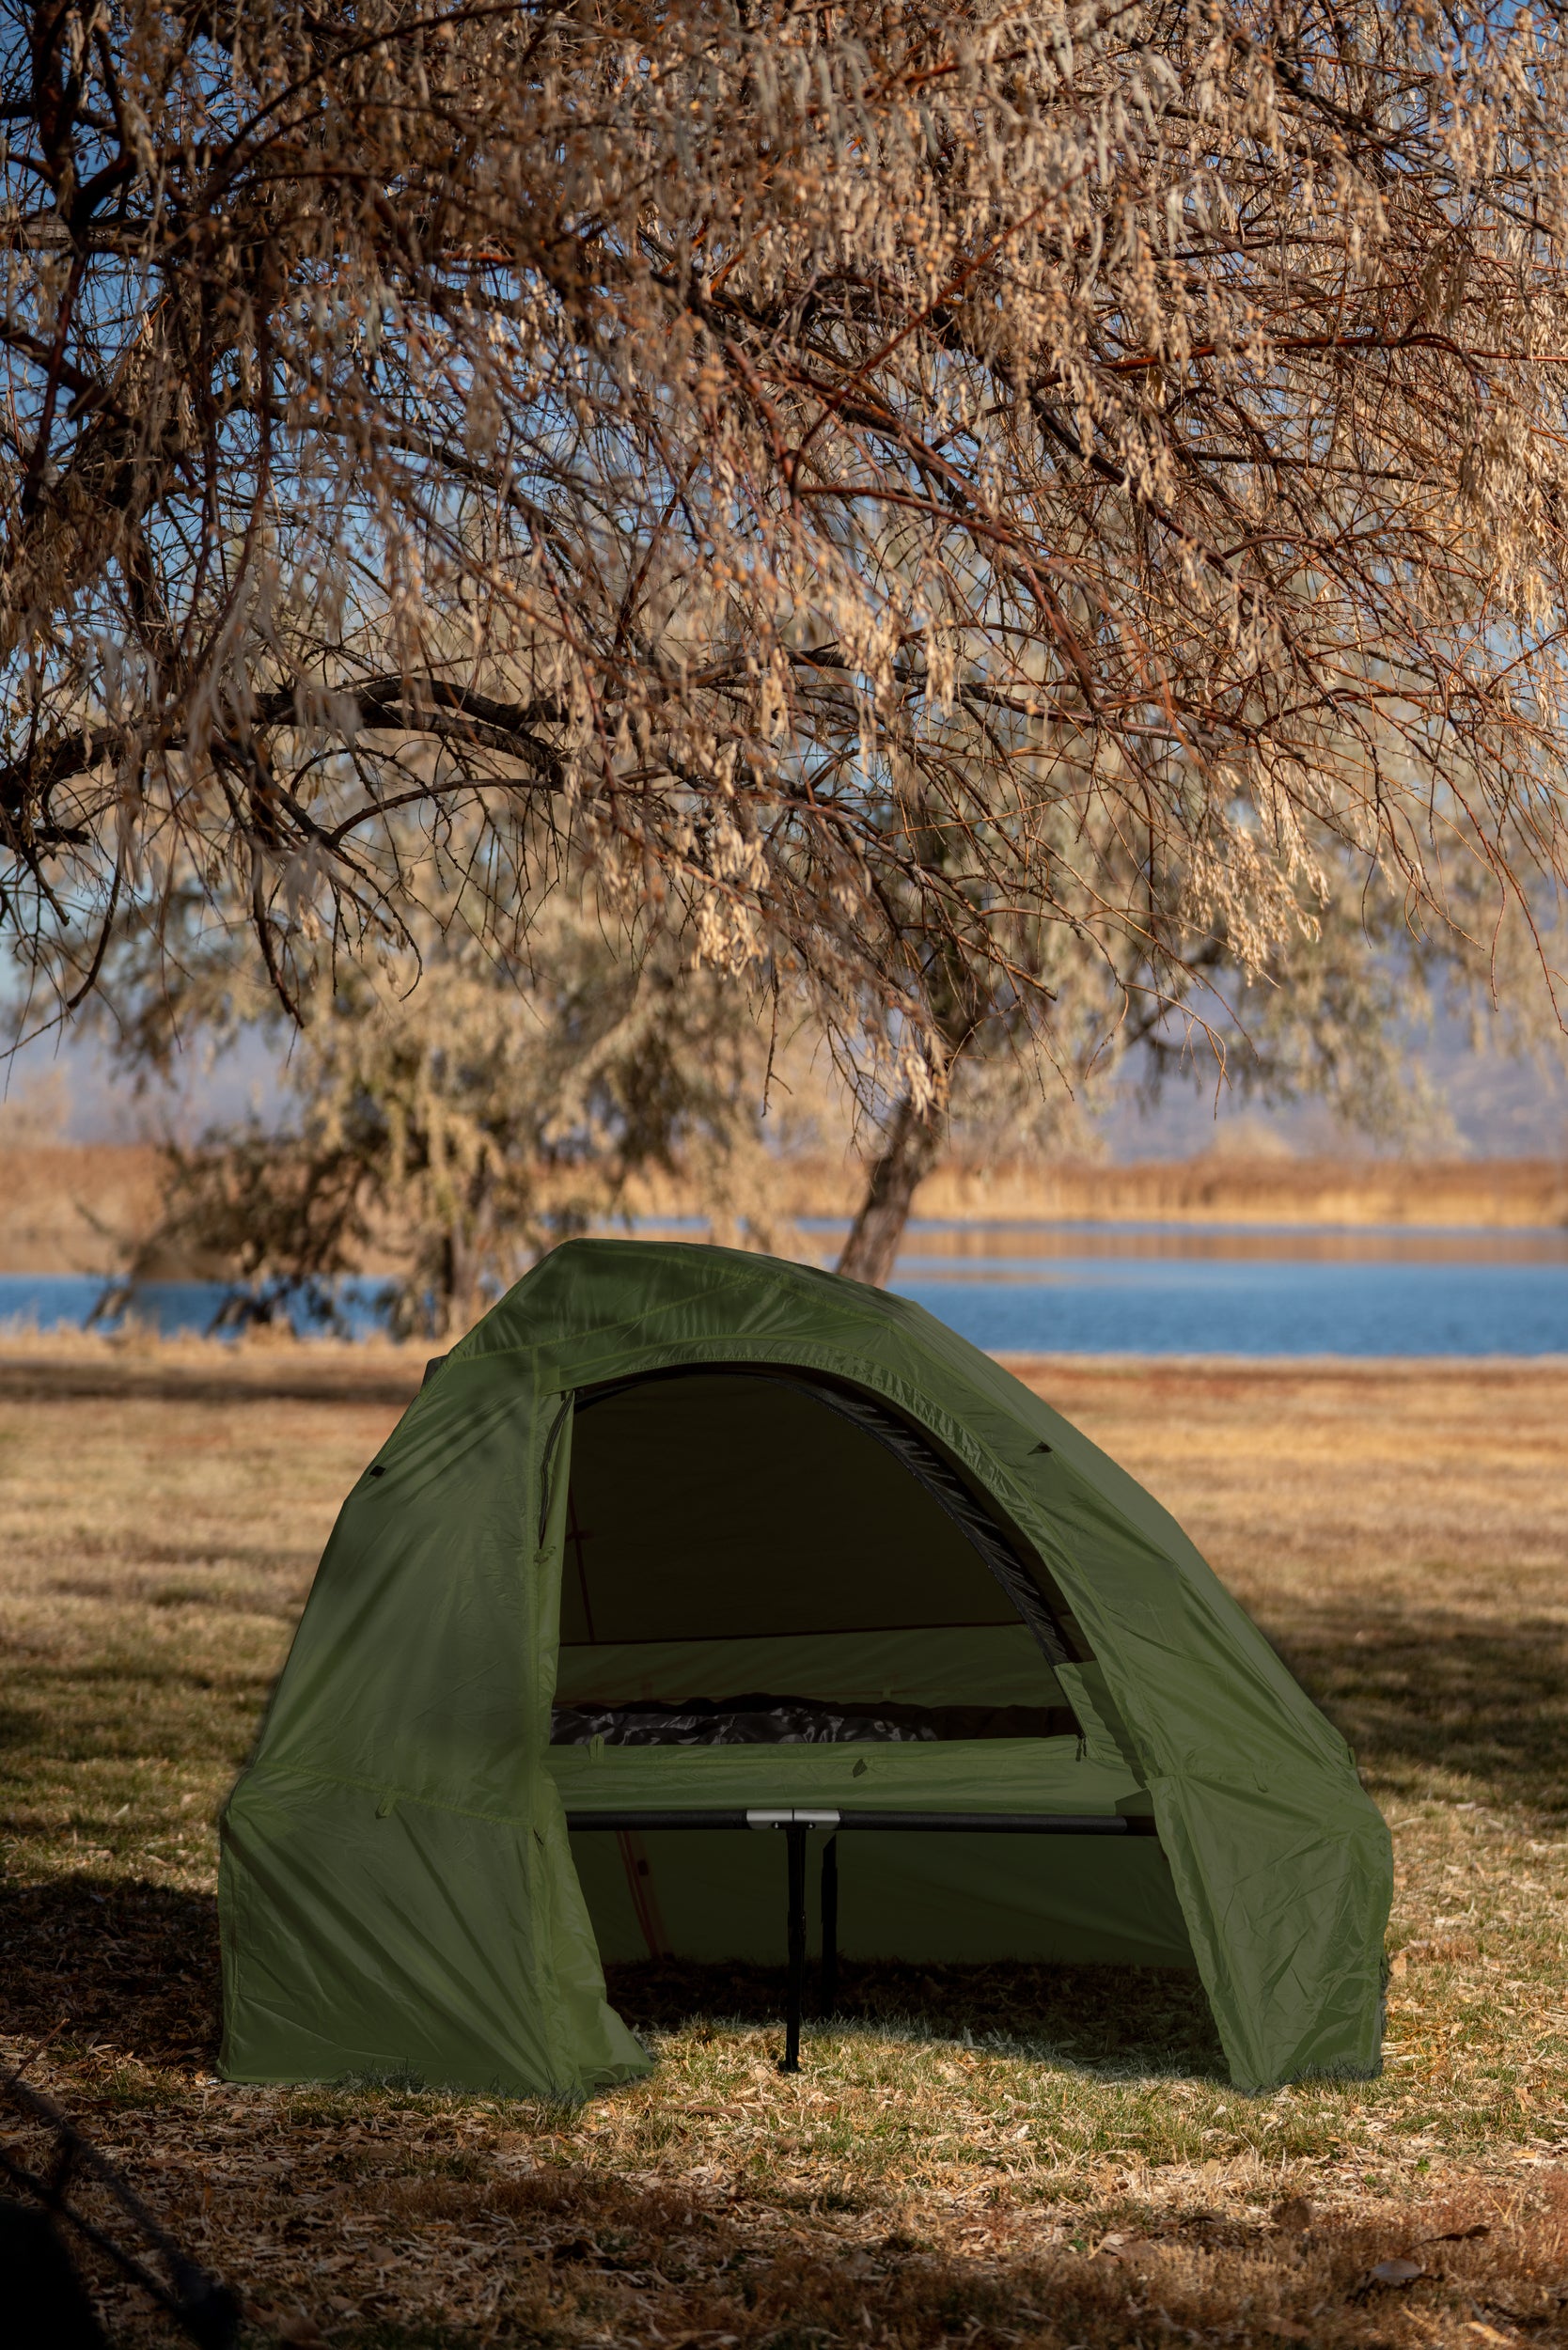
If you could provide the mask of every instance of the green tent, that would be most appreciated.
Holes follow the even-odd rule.
[[[601,1960],[661,1953],[776,1960],[782,1955],[781,1839],[725,1825],[758,1811],[843,1820],[837,1938],[848,1954],[924,1960],[1099,1960],[1197,1967],[1238,2086],[1256,2090],[1306,2075],[1366,2076],[1377,2070],[1390,1842],[1345,1747],[1163,1509],[1001,1367],[910,1303],[798,1265],[697,1246],[585,1240],[550,1254],[438,1366],[342,1508],[257,1747],[224,1811],[221,1884],[227,2077],[257,2081],[377,2077],[568,2098],[645,2072],[649,2059],[605,1999]],[[1120,1836],[936,1832],[960,1818],[1005,1825],[1012,1816],[1130,1828]]]

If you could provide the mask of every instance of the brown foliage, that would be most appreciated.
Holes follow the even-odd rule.
[[[1030,0],[999,13],[858,0],[828,9],[682,0],[663,10],[461,5],[432,16],[390,0],[334,15],[253,0],[94,13],[46,0],[10,11],[0,61],[8,130],[0,634],[7,686],[0,771],[9,921],[31,931],[63,1000],[95,981],[117,905],[150,917],[188,885],[243,908],[270,979],[290,1006],[315,956],[396,925],[427,851],[452,852],[507,922],[525,894],[526,819],[579,844],[616,896],[690,922],[706,961],[813,982],[833,1021],[880,1032],[917,1110],[997,1005],[1050,1030],[1064,962],[1102,968],[1106,1002],[1152,1013],[1229,963],[1255,974],[1320,912],[1339,855],[1419,919],[1466,926],[1484,951],[1510,899],[1529,921],[1562,861],[1563,34],[1555,18],[1406,8]]]

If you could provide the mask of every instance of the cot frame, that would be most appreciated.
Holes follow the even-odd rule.
[[[785,2052],[779,2069],[786,2074],[798,2073],[806,1977],[806,1845],[811,1832],[825,1832],[820,1890],[822,1925],[821,2011],[829,2017],[837,2005],[838,1954],[838,1836],[843,1832],[996,1833],[1047,1836],[1116,1836],[1152,1832],[1153,1822],[1125,1815],[753,1807],[717,1810],[575,1810],[566,1812],[568,1831],[660,1832],[669,1830],[782,1830],[786,1842],[786,1941],[788,1963]]]

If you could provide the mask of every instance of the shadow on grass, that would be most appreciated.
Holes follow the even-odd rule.
[[[872,2342],[930,2350],[959,2342],[979,2350],[1122,2350],[1138,2343],[1304,2342],[1356,2350],[1432,2339],[1557,2340],[1561,2198],[1527,2217],[1481,2193],[1404,2212],[1324,2217],[1306,2233],[1278,2231],[1267,2217],[1168,2204],[1156,2217],[1130,2195],[1097,2203],[1074,2241],[1044,2241],[1037,2208],[968,2205],[964,2248],[878,2221],[840,2231],[830,2201],[768,2200],[789,2223],[780,2230],[751,2197],[741,2201],[570,2168],[543,2166],[524,2179],[416,2181],[402,2198],[401,2226],[446,2222],[445,2254],[422,2254],[428,2273],[442,2275],[448,2311],[416,2318],[363,2313],[369,2257],[384,2230],[335,2264],[339,2283],[354,2286],[361,2307],[330,2339],[351,2350],[479,2350],[482,2343],[552,2342],[560,2350],[662,2340],[693,2350],[824,2350],[824,2345]],[[462,2254],[486,2240],[504,2242],[510,2276],[492,2267],[488,2298],[505,2295],[504,2314],[478,2316]],[[1410,2290],[1388,2289],[1374,2264],[1397,2261]],[[1508,2333],[1471,2315],[1483,2308]],[[1094,2244],[1107,2218],[1118,2232]]]
[[[25,2046],[48,2039],[61,2058],[90,2048],[100,2057],[183,2069],[214,2063],[222,2027],[216,1904],[212,1898],[133,1882],[111,1887],[75,1876],[0,1891],[0,2031]],[[878,1961],[841,1964],[837,2020],[937,2041],[999,2044],[1109,2073],[1224,2076],[1225,2067],[1204,1997],[1196,1977],[1174,1970],[1008,1964],[926,1966]],[[672,1960],[609,1967],[609,1997],[634,2029],[657,2032],[732,2022],[779,2026],[784,2008],[785,1970],[740,1963],[715,1966]],[[813,1981],[807,2013],[816,2013]]]
[[[8,1705],[0,1705],[0,1748],[32,1748],[39,1744],[42,1722],[39,1715]]]
[[[988,2044],[1120,2075],[1152,2073],[1226,2076],[1226,2067],[1205,1997],[1196,1976],[1173,1969],[1008,1963],[925,1966],[886,1961],[840,1963],[835,2020],[938,2041]],[[667,2031],[729,2021],[782,2027],[786,1983],[785,1969],[741,1963],[702,1965],[672,1959],[607,1966],[609,1998],[635,2031]],[[813,1968],[807,1991],[808,2038],[821,2007]]]
[[[1568,1810],[1568,1633],[1561,1622],[1540,1617],[1466,1619],[1412,1608],[1409,1612],[1327,1610],[1280,1635],[1276,1644],[1290,1668],[1347,1737],[1364,1768],[1409,1785],[1437,1776],[1466,1778],[1492,1801],[1560,1813]]]
[[[209,2065],[216,2059],[220,2024],[220,1984],[215,1900],[136,1882],[104,1887],[75,1876],[0,1890],[0,2030],[24,2044],[49,2039],[61,2056],[87,2048],[153,2065]]]

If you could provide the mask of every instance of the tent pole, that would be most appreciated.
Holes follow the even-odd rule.
[[[830,1835],[824,1845],[822,1857],[821,1898],[822,1955],[821,1966],[821,2007],[823,2017],[830,2017],[836,2013],[838,2001],[838,1865],[836,1835]]]
[[[806,1825],[791,1822],[785,1825],[788,1872],[788,1983],[785,2054],[779,2070],[787,2074],[798,2073],[806,1954]]]

